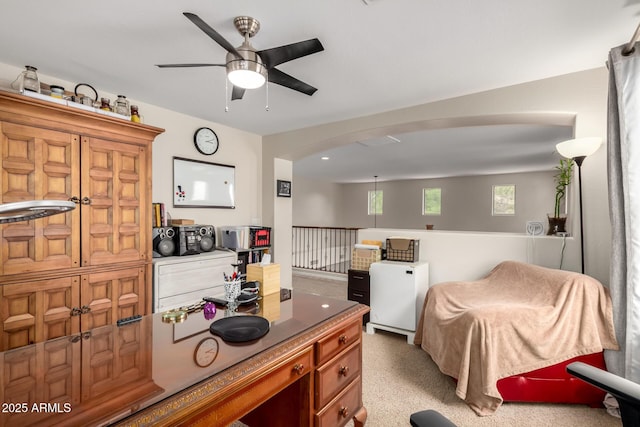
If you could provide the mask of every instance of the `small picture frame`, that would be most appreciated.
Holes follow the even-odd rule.
[[[291,197],[291,181],[279,180],[277,180],[277,196],[280,197]]]

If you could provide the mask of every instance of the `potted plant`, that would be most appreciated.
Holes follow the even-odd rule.
[[[554,180],[556,185],[555,204],[553,215],[548,215],[549,227],[547,235],[551,235],[561,232],[566,232],[565,226],[566,224],[566,215],[562,215],[560,211],[562,202],[565,198],[567,186],[571,183],[573,164],[573,160],[571,159],[561,158],[558,166],[554,167],[557,171]]]

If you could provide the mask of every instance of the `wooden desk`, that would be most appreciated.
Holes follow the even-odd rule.
[[[134,385],[122,383],[113,388],[104,387],[84,401],[82,389],[67,413],[51,414],[45,419],[33,413],[24,414],[19,425],[27,425],[34,420],[44,424],[85,425],[112,424],[126,426],[153,426],[184,425],[223,426],[240,419],[248,425],[265,426],[343,426],[352,418],[358,427],[366,422],[366,411],[362,403],[362,316],[368,312],[368,307],[349,301],[342,301],[294,292],[291,299],[280,303],[278,318],[273,320],[269,332],[262,338],[251,343],[231,345],[214,336],[219,347],[216,359],[209,367],[198,367],[194,360],[194,349],[203,338],[213,337],[208,331],[209,321],[204,319],[202,313],[194,313],[182,324],[167,324],[162,322],[160,313],[143,318],[141,322],[115,329],[118,333],[131,329],[145,331],[139,335],[146,342],[153,341],[137,359],[129,357],[128,362],[148,363],[152,356],[152,369],[137,369],[148,374],[136,380],[144,392],[133,397]],[[3,402],[13,402],[27,395],[22,388],[13,397],[7,394],[12,379],[6,374],[3,378]],[[84,376],[84,370],[91,372],[92,361],[88,358],[79,370],[69,369],[69,375]],[[82,353],[94,337],[79,340]],[[14,425],[17,418],[5,418],[3,425]],[[267,307],[259,307],[260,312],[275,313]],[[94,382],[98,379],[97,374],[110,371],[103,369],[94,373]],[[5,365],[8,352],[0,354]],[[221,309],[215,319],[227,314]],[[82,385],[91,385],[85,380]]]

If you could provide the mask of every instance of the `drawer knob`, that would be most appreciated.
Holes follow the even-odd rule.
[[[339,343],[342,344],[346,344],[348,340],[348,338],[345,334],[339,336]]]
[[[347,366],[341,366],[339,369],[339,375],[341,375],[345,377],[347,376],[349,371],[349,367]]]
[[[347,418],[349,415],[349,411],[348,407],[344,406],[342,407],[341,407],[339,411],[339,415],[343,417],[343,418]]]
[[[302,374],[304,371],[304,365],[300,363],[298,363],[293,366],[293,370],[299,375],[303,375]]]

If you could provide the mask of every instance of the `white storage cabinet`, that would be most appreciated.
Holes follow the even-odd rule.
[[[391,261],[382,261],[371,264],[369,269],[370,281],[370,320],[366,327],[367,333],[372,334],[379,329],[406,335],[408,344],[413,344],[417,324],[429,285],[429,264],[425,262],[414,263]]]
[[[163,258],[157,258],[153,260],[153,312],[165,311],[198,302],[205,296],[224,298],[224,274],[232,274],[234,270],[233,264],[237,264],[237,254],[231,250],[218,249],[212,252],[186,256],[178,256]]]

